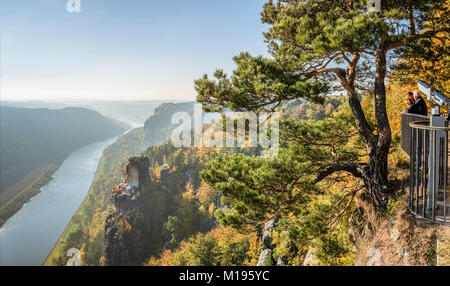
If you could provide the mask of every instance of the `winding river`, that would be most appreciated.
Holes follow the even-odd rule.
[[[15,266],[26,265],[41,265],[50,251],[81,204],[87,194],[94,177],[98,163],[104,149],[115,141],[117,137],[102,142],[98,142],[81,148],[69,155],[54,175],[54,179],[44,186],[42,192],[37,195],[18,212],[6,222],[0,230],[0,265],[11,265]]]

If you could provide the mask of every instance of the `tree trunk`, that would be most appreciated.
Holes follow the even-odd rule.
[[[391,132],[386,107],[386,89],[385,82],[387,67],[386,59],[387,49],[383,43],[376,55],[376,70],[374,90],[374,97],[375,115],[377,126],[377,132],[374,134],[364,114],[357,94],[354,87],[354,77],[356,73],[356,60],[348,71],[348,75],[341,74],[337,74],[343,86],[347,91],[349,96],[349,102],[360,135],[364,143],[366,150],[369,155],[369,161],[367,166],[362,173],[363,179],[373,205],[378,211],[386,209],[388,202],[388,192],[389,188],[388,175],[388,157],[391,141]]]
[[[388,202],[388,196],[389,184],[387,176],[388,171],[387,168],[387,160],[388,152],[378,152],[370,157],[369,163],[363,175],[363,179],[366,187],[368,191],[369,197],[373,205],[377,211],[381,211],[386,209]]]
[[[386,89],[385,82],[387,66],[386,59],[386,49],[383,44],[382,46],[376,55],[376,70],[374,91],[375,103],[375,114],[377,126],[377,139],[374,143],[369,153],[369,157],[368,174],[369,180],[365,179],[369,192],[370,196],[374,205],[377,210],[382,210],[386,209],[388,202],[388,192],[389,188],[388,175],[388,156],[391,143],[391,131],[386,108]]]

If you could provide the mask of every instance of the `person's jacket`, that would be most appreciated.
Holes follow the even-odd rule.
[[[426,104],[423,98],[421,97],[419,97],[413,105],[408,109],[407,113],[422,115],[427,116],[428,114],[428,109]]]

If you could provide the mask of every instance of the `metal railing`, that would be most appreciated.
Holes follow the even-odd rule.
[[[411,145],[411,138],[412,130],[410,127],[410,123],[420,121],[426,121],[430,118],[426,116],[407,113],[402,113],[401,116],[401,147],[406,154],[410,155]]]
[[[450,211],[449,160],[449,134],[450,128],[446,127],[430,127],[429,121],[409,122],[410,142],[409,146],[410,160],[410,184],[409,207],[410,211],[419,218],[445,224],[450,224]]]

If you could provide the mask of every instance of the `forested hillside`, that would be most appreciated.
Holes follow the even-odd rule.
[[[0,155],[1,159],[0,168],[0,226],[2,225],[28,201],[35,195],[39,193],[41,188],[51,179],[53,174],[65,158],[74,151],[83,146],[119,135],[125,131],[124,126],[107,118],[95,111],[79,108],[66,108],[58,110],[18,108],[0,106]]]
[[[147,146],[151,146],[166,143],[170,139],[171,133],[175,126],[172,127],[171,118],[175,113],[180,112],[186,112],[191,115],[193,114],[194,110],[194,102],[189,102],[185,103],[164,103],[159,106],[155,111],[153,115],[146,120],[145,125],[145,139],[147,142]]]
[[[123,132],[124,128],[94,111],[80,108],[66,108],[59,110],[0,107],[1,120],[0,118],[1,130],[0,143],[1,166],[0,170],[1,192],[16,183],[38,166],[51,163],[58,163],[65,159],[70,153],[84,145],[116,136]]]
[[[126,134],[119,137],[117,141],[105,149],[99,162],[95,176],[87,196],[74,216],[64,232],[50,253],[44,264],[47,265],[66,265],[66,250],[74,247],[80,249],[84,254],[84,261],[86,265],[97,265],[100,258],[103,252],[104,222],[106,215],[107,206],[110,205],[109,197],[112,189],[122,177],[121,164],[125,164],[129,157],[140,154],[145,149],[143,128],[139,128],[133,130]]]
[[[65,265],[66,260],[65,251],[71,247],[75,247],[83,251],[83,264],[88,265],[98,265],[104,249],[104,222],[107,214],[108,206],[111,205],[110,198],[114,186],[121,181],[123,176],[121,168],[125,165],[129,157],[138,155],[145,151],[148,147],[166,141],[170,138],[170,131],[173,127],[171,124],[171,116],[176,112],[180,111],[193,112],[193,103],[179,103],[175,104],[164,104],[157,108],[152,116],[148,118],[144,128],[135,129],[125,135],[121,136],[114,144],[106,148],[100,160],[96,174],[88,195],[72,219],[70,223],[45,262],[46,265]]]

